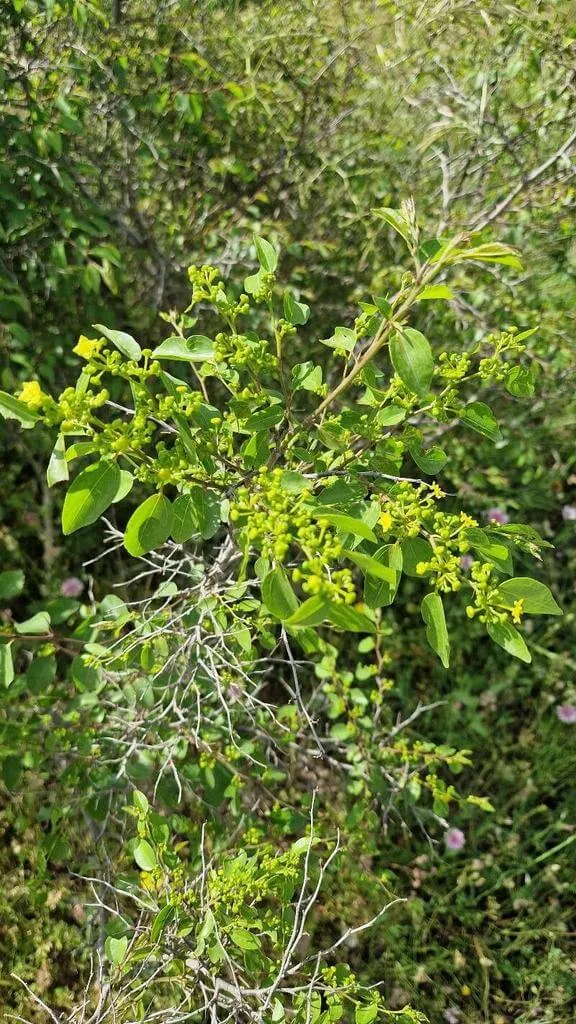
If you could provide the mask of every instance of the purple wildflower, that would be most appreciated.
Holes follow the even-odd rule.
[[[68,577],[61,583],[60,591],[61,595],[68,598],[75,598],[80,596],[84,589],[84,584],[78,577]]]
[[[446,832],[444,838],[447,849],[455,852],[462,850],[465,844],[466,840],[464,833],[459,828],[449,828]]]
[[[566,724],[572,724],[576,723],[576,705],[572,704],[564,704],[556,706],[556,713],[559,720]]]
[[[510,517],[505,511],[497,507],[495,507],[487,510],[485,514],[488,522],[495,522],[501,525],[505,525],[510,522]]]
[[[444,1012],[443,1015],[448,1024],[458,1024],[461,1015],[460,1011],[457,1007],[452,1006],[447,1008]]]
[[[562,516],[565,521],[572,521],[576,520],[576,506],[568,505],[564,505],[562,509]]]
[[[474,561],[473,557],[468,554],[463,554],[460,559],[460,565],[462,569],[466,571],[470,569]]]

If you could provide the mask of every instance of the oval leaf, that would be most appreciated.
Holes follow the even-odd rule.
[[[402,550],[399,544],[381,546],[372,557],[384,566],[386,566],[392,574],[392,580],[388,581],[382,578],[376,578],[371,574],[366,576],[364,588],[364,598],[366,605],[372,609],[389,606],[394,601],[400,580],[403,566],[403,559]]]
[[[119,351],[129,359],[138,362],[142,354],[140,346],[131,335],[124,332],[110,329],[100,324],[91,325],[111,342]]]
[[[196,506],[193,497],[189,494],[182,494],[174,501],[173,506],[172,538],[176,544],[182,544],[189,540],[193,535],[200,532],[198,518],[196,512]]]
[[[65,497],[62,513],[62,528],[65,535],[71,534],[77,530],[96,521],[114,500],[121,480],[120,470],[115,462],[101,460],[83,470],[71,483]]]
[[[505,607],[512,607],[515,602],[521,600],[523,604],[523,609],[526,614],[560,615],[564,614],[547,586],[540,582],[528,577],[516,577],[506,581],[499,586],[498,594],[501,599],[499,603]]]
[[[162,493],[157,493],[145,500],[135,511],[128,521],[124,537],[124,546],[129,553],[136,557],[141,556],[152,550],[161,546],[169,538],[172,528],[173,516],[172,505],[168,498]]]
[[[498,623],[492,624],[488,623],[486,628],[488,633],[492,640],[500,646],[509,654],[526,663],[531,663],[531,655],[522,636],[516,628],[510,624],[506,623]]]
[[[428,642],[434,651],[439,656],[444,668],[448,668],[450,647],[442,600],[438,594],[430,593],[423,598],[421,606],[421,613],[426,626],[426,635]]]
[[[139,867],[145,871],[152,871],[157,865],[157,860],[155,852],[153,848],[147,840],[143,839],[139,839],[133,850],[133,857]]]
[[[432,352],[429,342],[420,332],[412,328],[405,328],[400,332],[395,332],[390,341],[390,356],[394,370],[409,390],[420,396],[424,395],[428,392],[434,368]]]
[[[282,621],[290,618],[298,608],[298,600],[289,582],[282,569],[278,567],[267,574],[262,583],[262,599],[269,612],[275,617]]]

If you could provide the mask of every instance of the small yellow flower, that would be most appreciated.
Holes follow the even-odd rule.
[[[381,526],[384,532],[387,532],[391,529],[393,522],[392,516],[387,512],[383,512],[379,520]]]
[[[40,407],[48,396],[42,391],[38,381],[25,381],[23,385],[18,397],[23,402],[31,409],[36,409]]]
[[[467,997],[471,995],[471,991],[470,987],[466,984],[461,985],[461,992],[462,996]]]
[[[512,619],[514,623],[519,624],[521,623],[521,618],[524,611],[524,600],[519,598],[514,604],[511,610]]]
[[[86,337],[87,336],[81,335],[77,344],[73,349],[73,352],[77,354],[82,358],[88,361],[93,357],[93,355],[99,352],[102,342],[101,340],[91,340]]]

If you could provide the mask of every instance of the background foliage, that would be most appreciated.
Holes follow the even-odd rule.
[[[2,1009],[36,1020],[50,1019],[30,992],[67,1021],[86,990],[88,1020],[102,994],[98,955],[107,978],[123,960],[126,920],[146,937],[181,859],[192,887],[205,850],[214,858],[213,899],[217,905],[226,870],[251,883],[250,905],[224,906],[223,920],[250,932],[252,918],[273,932],[286,889],[257,890],[264,857],[278,850],[291,894],[302,882],[302,850],[289,853],[308,828],[313,793],[320,869],[341,829],[343,849],[311,910],[300,955],[329,948],[345,934],[344,955],[360,988],[380,983],[384,1007],[396,1011],[408,1003],[434,1022],[569,1022],[576,991],[570,888],[573,884],[575,727],[558,719],[557,707],[576,705],[573,656],[574,407],[574,131],[576,17],[571,2],[440,0],[436,3],[302,2],[54,3],[14,0],[4,5],[1,27],[0,385],[10,393],[32,378],[54,394],[75,383],[79,367],[71,347],[97,323],[128,332],[152,349],[168,332],[159,313],[188,306],[187,266],[213,263],[233,288],[258,267],[252,234],[268,238],[282,253],[281,277],[314,312],[297,336],[298,361],[317,357],[330,375],[329,352],[319,353],[317,341],[358,316],[358,302],[401,288],[406,265],[404,240],[370,211],[414,197],[423,238],[472,230],[520,249],[525,269],[463,263],[452,270],[450,302],[420,304],[411,323],[450,351],[468,351],[494,328],[538,326],[525,357],[539,370],[535,395],[527,401],[496,386],[489,395],[503,435],[496,441],[443,422],[428,437],[452,456],[438,477],[454,510],[463,507],[482,522],[496,509],[552,541],[539,572],[565,611],[563,618],[528,621],[529,666],[486,644],[462,614],[450,621],[453,658],[446,673],[425,645],[414,589],[407,586],[388,614],[379,670],[383,710],[366,720],[364,693],[376,655],[360,635],[327,651],[306,685],[319,701],[335,755],[320,760],[306,749],[304,725],[278,679],[268,679],[256,695],[283,709],[273,760],[258,774],[262,721],[242,737],[243,713],[233,700],[229,710],[246,748],[230,751],[220,703],[208,701],[206,747],[182,736],[178,777],[161,772],[152,746],[176,737],[146,734],[150,681],[165,653],[150,643],[128,685],[113,665],[104,690],[79,651],[161,621],[158,569],[143,576],[116,542],[106,558],[84,567],[103,548],[101,522],[63,538],[59,525],[61,490],[48,488],[45,470],[54,438],[3,420],[0,599],[6,641],[25,624],[15,679],[3,694],[0,710],[2,873],[0,940]],[[439,778],[463,795],[441,818],[466,836],[463,850],[447,850],[432,804],[406,784],[403,741],[435,745]],[[378,793],[353,767],[368,762],[383,729],[391,762],[389,787]],[[148,1007],[121,1006],[119,1020],[175,1008],[174,990],[158,987]],[[401,897],[369,930],[347,934]],[[492,814],[465,800],[472,793],[491,801]],[[359,1020],[371,1020],[370,997],[362,992]],[[149,892],[148,918],[131,898]],[[137,756],[117,752],[128,735]],[[111,531],[127,520],[112,507]],[[168,924],[170,957],[181,960]]]

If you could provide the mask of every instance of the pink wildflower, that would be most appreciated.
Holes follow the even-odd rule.
[[[503,509],[495,507],[487,510],[485,514],[488,522],[495,522],[501,525],[505,525],[510,522],[510,517]]]
[[[556,706],[556,713],[559,720],[566,724],[572,724],[576,723],[576,705],[570,704],[565,704]]]
[[[444,838],[447,849],[455,852],[462,850],[465,844],[466,840],[464,833],[459,828],[449,828],[446,832]]]
[[[572,521],[576,520],[576,506],[564,505],[562,508],[562,516],[565,521]]]
[[[84,584],[78,577],[69,577],[62,581],[60,589],[61,595],[68,598],[72,598],[79,597],[84,589]]]

